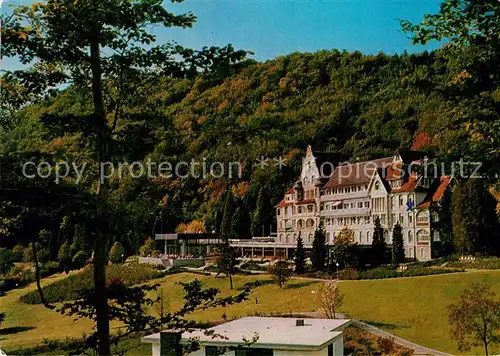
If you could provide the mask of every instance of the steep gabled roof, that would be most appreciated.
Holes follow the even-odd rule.
[[[393,161],[393,157],[386,157],[383,158],[351,164],[339,166],[335,170],[327,183],[324,187],[324,189],[330,189],[340,187],[353,185],[368,184],[371,180],[374,173],[377,169],[386,167]]]
[[[393,193],[408,192],[415,190],[418,186],[419,181],[422,178],[414,174],[412,174],[404,184],[399,188],[393,188],[392,191]]]
[[[427,195],[423,202],[417,206],[417,208],[424,209],[425,209],[430,207],[432,203],[439,202],[443,197],[446,190],[450,184],[452,180],[452,177],[448,176],[441,176],[439,184],[436,188],[431,190]]]
[[[432,200],[437,202],[441,200],[447,188],[450,184],[452,180],[452,177],[448,176],[441,176],[440,183],[440,184],[434,193],[432,197]]]

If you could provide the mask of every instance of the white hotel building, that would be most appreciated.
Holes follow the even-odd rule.
[[[333,244],[337,233],[346,226],[354,231],[356,242],[361,245],[371,245],[375,219],[379,217],[388,244],[392,244],[392,231],[395,224],[399,221],[403,231],[405,253],[406,257],[423,261],[432,259],[432,246],[434,241],[439,241],[440,237],[437,229],[444,196],[453,180],[447,176],[428,177],[418,173],[418,167],[422,165],[424,158],[423,153],[410,151],[397,151],[394,156],[368,161],[336,166],[333,170],[334,161],[328,162],[324,153],[315,153],[309,145],[307,149],[300,177],[292,188],[285,193],[285,197],[277,206],[277,237],[273,245],[274,249],[285,248],[285,257],[290,254],[287,248],[295,248],[299,233],[306,247],[310,247],[317,225],[322,223],[326,231],[328,244]]]

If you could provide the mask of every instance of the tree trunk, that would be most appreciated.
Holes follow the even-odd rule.
[[[40,282],[40,271],[38,263],[37,253],[36,246],[36,242],[32,242],[32,249],[35,267],[35,274],[37,289],[39,293],[42,304],[46,307],[50,309],[54,309],[54,306],[51,305],[47,303],[46,298],[45,300],[44,295]]]
[[[98,298],[95,298],[96,318],[96,322],[98,341],[98,351],[100,355],[110,355],[110,336],[108,314],[108,305],[106,285],[106,233],[104,217],[104,202],[106,198],[106,186],[105,182],[101,182],[101,177],[99,175],[97,189],[98,201],[97,212],[97,233],[95,237],[93,266],[94,268],[94,285],[95,293]],[[101,162],[105,162],[109,134],[108,133],[103,100],[102,96],[101,75],[100,50],[97,35],[94,39],[90,46],[91,57],[90,55],[92,78],[92,90],[95,118],[98,124],[98,163],[100,169]]]

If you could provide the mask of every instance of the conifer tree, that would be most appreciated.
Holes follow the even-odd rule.
[[[398,265],[399,263],[403,263],[405,260],[405,255],[403,243],[403,237],[402,228],[398,221],[398,223],[394,226],[393,230],[392,245],[392,264],[394,265]]]
[[[297,244],[295,254],[295,272],[298,274],[303,274],[305,271],[306,266],[305,265],[305,252],[303,242],[300,231],[297,240]]]
[[[231,238],[232,233],[231,228],[232,228],[233,208],[233,194],[230,186],[227,190],[225,198],[223,211],[220,229],[220,236],[226,239]]]
[[[322,225],[320,224],[318,228],[316,229],[312,246],[312,250],[311,259],[313,269],[317,271],[322,271],[325,269],[326,257],[326,235]]]
[[[375,223],[373,237],[371,250],[372,258],[372,265],[375,267],[379,266],[385,262],[386,244],[384,236],[384,231],[381,225],[379,217],[375,218]]]
[[[265,207],[264,204],[264,193],[262,187],[259,191],[256,203],[256,206],[254,211],[252,215],[252,221],[251,225],[252,233],[253,236],[263,236],[263,230],[262,232],[264,222],[263,215]]]

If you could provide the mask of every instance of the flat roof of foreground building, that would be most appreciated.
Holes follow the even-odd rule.
[[[273,317],[244,317],[208,329],[209,333],[204,330],[198,330],[183,333],[181,343],[189,343],[190,339],[196,338],[205,346],[240,346],[245,345],[245,340],[249,340],[253,348],[265,348],[299,350],[320,350],[342,335],[342,330],[352,322],[348,319],[321,319]],[[142,342],[156,343],[160,341],[160,332],[142,338]]]

